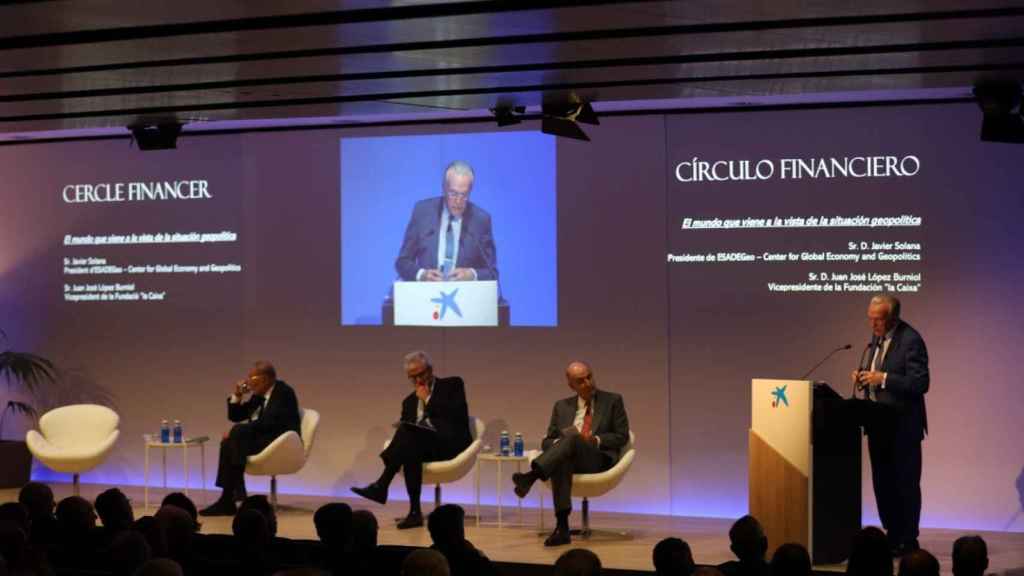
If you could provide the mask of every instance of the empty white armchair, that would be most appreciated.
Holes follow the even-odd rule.
[[[572,497],[582,497],[581,513],[582,517],[582,529],[577,532],[587,538],[591,533],[589,519],[589,498],[596,498],[608,493],[619,485],[630,468],[636,456],[635,441],[635,435],[631,429],[628,443],[623,447],[619,461],[611,468],[600,473],[582,474],[574,474],[572,484]],[[544,507],[543,492],[540,492],[541,521],[543,526],[543,513]],[[531,451],[530,460],[539,455],[540,451]],[[550,482],[545,482],[546,487],[550,490]]]
[[[483,436],[486,430],[485,424],[480,419],[469,416],[469,426],[472,439],[471,444],[454,458],[450,460],[427,462],[423,466],[423,484],[435,484],[434,498],[435,506],[439,506],[441,502],[441,484],[456,482],[466,476],[474,467],[477,455],[481,449]]]
[[[300,409],[301,422],[300,426],[301,436],[294,431],[287,431],[279,436],[259,453],[248,457],[245,473],[252,475],[270,476],[271,500],[276,508],[277,502],[277,476],[296,473],[302,469],[308,458],[314,443],[320,419],[319,413],[311,409]]]
[[[79,475],[94,468],[102,462],[112,449],[119,435],[119,416],[111,409],[104,406],[89,404],[62,406],[45,413],[39,420],[39,431],[29,430],[26,435],[26,443],[33,456],[48,467],[56,471],[73,474],[74,495],[79,495]]]

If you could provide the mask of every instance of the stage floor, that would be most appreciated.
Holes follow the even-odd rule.
[[[668,536],[680,537],[690,544],[698,564],[718,564],[732,559],[727,534],[732,520],[722,519],[591,512],[591,527],[596,533],[588,540],[574,538],[572,546],[588,548],[597,553],[606,568],[653,571],[650,553],[657,542]],[[473,504],[463,504],[467,514],[466,533],[468,538],[494,561],[551,565],[567,547],[548,549],[543,546],[544,533],[540,530],[538,509],[524,508],[524,525],[509,525],[519,521],[515,506],[504,506],[503,511],[504,528],[493,525],[497,518],[497,507],[483,506],[480,514],[484,525],[477,527]],[[430,546],[430,538],[426,529],[396,530],[394,519],[406,513],[406,502],[396,502],[383,506],[357,499],[293,495],[281,495],[278,516],[279,536],[303,539],[317,539],[311,516],[318,507],[330,501],[345,501],[354,508],[365,508],[374,512],[380,524],[379,544]],[[989,573],[1024,576],[1024,533],[981,532],[989,547],[990,561]],[[965,532],[943,529],[923,529],[919,543],[939,558],[943,574],[952,574],[951,550],[954,540]],[[203,533],[231,533],[231,518],[201,518]],[[152,508],[147,512],[142,509],[144,492],[141,487],[122,487],[134,504],[136,517],[155,512]],[[91,500],[107,486],[82,485],[82,495]],[[70,484],[52,484],[57,500],[71,494]],[[0,502],[16,500],[17,490],[0,490]],[[150,490],[150,506],[157,504],[164,494],[162,490]],[[202,507],[203,498],[197,489],[189,492],[198,506]],[[553,517],[549,508],[544,523],[546,530],[552,529]],[[822,571],[842,571],[844,566],[815,566]],[[580,514],[575,510],[571,521],[577,526]],[[434,505],[425,502],[424,511],[428,514]],[[207,493],[211,502],[215,494]]]

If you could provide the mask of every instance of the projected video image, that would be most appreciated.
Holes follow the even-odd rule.
[[[554,137],[535,132],[506,132],[340,139],[341,219],[341,325],[460,326],[557,326],[556,159]]]

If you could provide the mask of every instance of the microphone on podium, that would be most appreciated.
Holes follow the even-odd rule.
[[[852,349],[852,344],[847,344],[836,348],[831,351],[820,361],[816,364],[806,373],[799,379],[804,380],[810,375],[819,367],[824,363],[836,353],[840,351]]]

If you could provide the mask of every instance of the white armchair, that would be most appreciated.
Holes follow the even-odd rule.
[[[469,426],[472,442],[467,448],[450,460],[427,462],[423,463],[423,484],[435,484],[434,499],[435,507],[441,505],[441,484],[452,483],[464,478],[474,466],[476,461],[476,457],[482,447],[482,438],[486,430],[485,424],[480,419],[469,416]],[[385,449],[390,443],[390,439],[384,444]]]
[[[79,495],[79,475],[94,468],[102,462],[112,449],[119,435],[119,417],[111,408],[90,404],[80,404],[60,407],[45,413],[39,420],[40,431],[29,430],[26,435],[26,443],[33,456],[48,467],[56,471],[73,474],[74,495]]]
[[[300,409],[301,417],[301,436],[294,431],[284,432],[259,453],[248,457],[245,472],[250,475],[265,476],[271,476],[270,484],[271,500],[275,507],[277,506],[277,476],[296,473],[302,469],[308,458],[314,442],[320,419],[319,413],[311,409]]]
[[[574,474],[572,484],[572,497],[582,497],[581,513],[582,517],[582,529],[574,532],[579,534],[586,538],[591,535],[589,519],[589,499],[601,496],[609,492],[619,485],[630,468],[636,456],[635,441],[635,433],[630,429],[629,441],[623,448],[619,461],[611,468],[603,472],[588,474]],[[540,502],[541,524],[543,529],[544,500],[543,492],[540,492]],[[530,461],[541,453],[539,451],[531,451]],[[550,482],[545,482],[546,487],[550,490]]]

